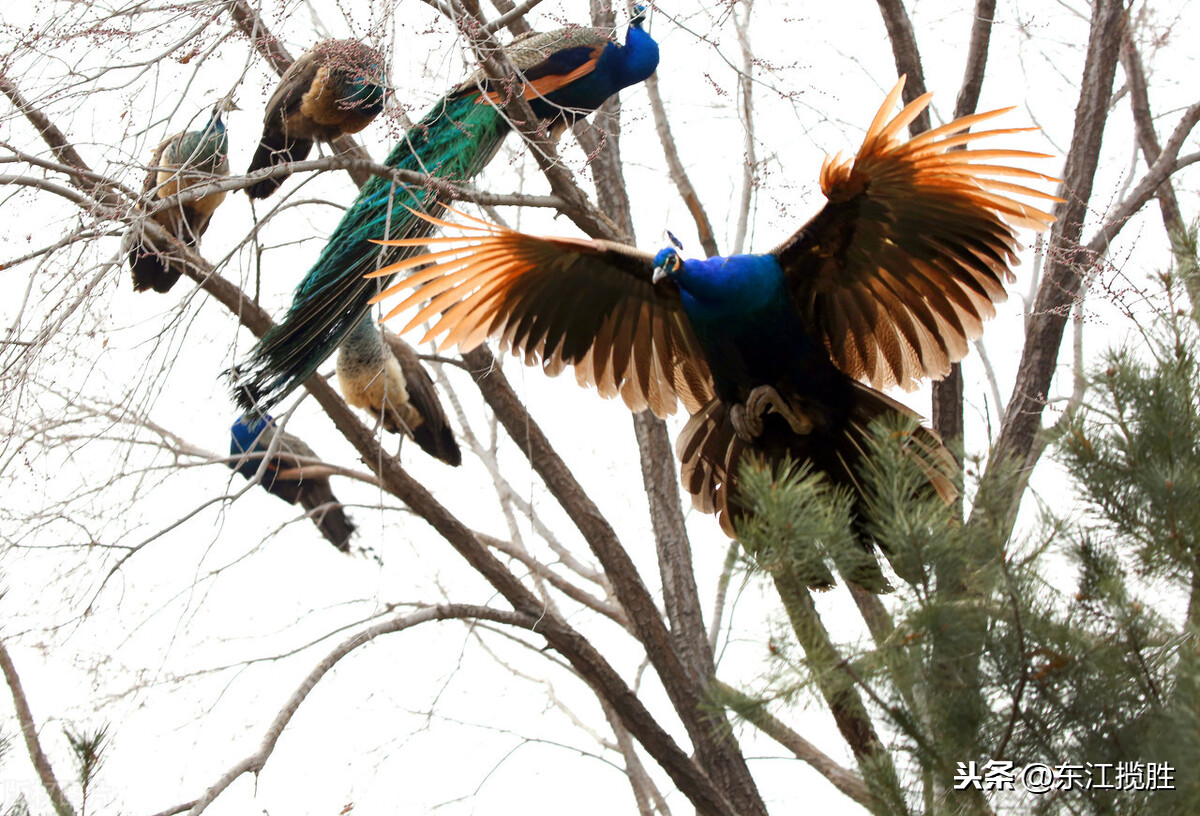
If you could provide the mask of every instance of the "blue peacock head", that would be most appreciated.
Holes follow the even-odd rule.
[[[236,455],[256,451],[260,439],[268,427],[274,427],[273,418],[268,414],[252,414],[248,412],[240,416],[231,426],[231,440],[230,449],[231,455]]]
[[[658,252],[654,259],[654,269],[651,282],[657,283],[665,278],[674,279],[679,273],[683,266],[683,260],[675,247],[666,247]]]

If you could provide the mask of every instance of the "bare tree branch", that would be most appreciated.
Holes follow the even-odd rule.
[[[1200,101],[1188,108],[1155,162],[1150,167],[1145,175],[1107,218],[1099,230],[1079,251],[1080,258],[1095,259],[1103,256],[1111,242],[1131,217],[1142,208],[1181,165],[1178,155],[1183,143],[1200,120]]]
[[[958,118],[972,114],[976,111],[985,75],[995,13],[996,0],[976,0],[964,71],[964,75],[956,103],[954,117]]]
[[[926,92],[922,65],[914,30],[902,0],[877,0],[892,48],[894,60],[898,74],[906,75],[907,79],[903,91],[903,99],[906,104]],[[930,115],[927,107],[909,126],[910,134],[916,135],[930,129]]]
[[[658,87],[657,75],[652,75],[645,83],[656,128],[667,164],[669,174],[695,223],[700,243],[707,257],[716,256],[719,252],[711,222],[683,166]]]
[[[0,665],[13,698],[14,706],[30,759],[46,792],[50,799],[58,816],[75,816],[75,811],[58,783],[48,759],[41,747],[36,724],[34,720],[16,668],[4,643],[0,640]]]
[[[1130,102],[1135,124],[1137,141],[1148,165],[1154,165],[1161,153],[1161,147],[1154,126],[1154,119],[1150,106],[1145,70],[1130,29],[1131,23],[1128,18],[1121,46],[1120,60],[1130,89]],[[1164,226],[1178,261],[1181,254],[1179,242],[1187,229],[1170,176],[1168,176],[1156,193]],[[1200,278],[1195,275],[1183,275],[1183,282],[1195,310],[1200,314]]]
[[[1123,22],[1123,4],[1118,0],[1097,0],[1093,7],[1092,21],[1072,142],[1065,164],[1063,189],[1066,201],[1055,208],[1057,219],[1052,230],[1046,268],[1028,324],[1023,354],[1000,434],[980,488],[981,493],[994,493],[984,501],[976,501],[976,507],[1009,508],[1004,520],[994,520],[1008,530],[1012,525],[1014,509],[1024,490],[1025,478],[1014,481],[999,475],[1014,466],[1026,477],[1034,462],[1029,460],[1056,365],[1070,306],[1086,280],[1095,254],[1080,243],[1083,221],[1092,189],[1111,96]],[[1167,176],[1164,167],[1154,186]]]
[[[343,658],[355,649],[383,635],[403,631],[425,622],[455,619],[489,620],[536,631],[538,618],[514,612],[473,605],[459,604],[445,604],[397,616],[359,631],[346,639],[325,656],[308,674],[297,689],[291,694],[268,727],[258,749],[235,764],[227,771],[196,800],[188,812],[188,816],[199,816],[225,790],[243,774],[258,774],[265,766],[283,732],[300,706],[323,677]]]
[[[754,124],[753,83],[754,56],[749,37],[749,25],[753,7],[753,0],[744,0],[742,16],[738,16],[736,7],[731,11],[742,59],[741,71],[738,77],[738,106],[743,129],[743,160],[742,185],[737,211],[737,224],[731,254],[741,254],[744,250],[753,192],[756,184],[757,166]]]
[[[875,803],[866,786],[855,774],[832,759],[815,745],[793,730],[755,701],[734,688],[718,680],[715,685],[720,692],[735,701],[741,701],[734,706],[740,715],[789,751],[798,759],[808,764],[850,798],[869,810]]]

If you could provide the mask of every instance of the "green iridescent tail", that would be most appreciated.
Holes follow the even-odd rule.
[[[372,176],[337,226],[321,255],[297,287],[288,313],[253,348],[248,360],[234,368],[234,397],[243,408],[267,411],[317,370],[369,310],[369,300],[388,283],[388,279],[364,279],[363,274],[397,261],[414,251],[409,248],[381,247],[369,239],[420,237],[433,228],[407,211],[404,206],[430,212],[443,196],[432,184],[419,187]],[[476,104],[478,93],[451,94],[439,101],[390,153],[385,162],[390,167],[434,175],[452,182],[470,181],[491,161],[511,127],[491,104]]]

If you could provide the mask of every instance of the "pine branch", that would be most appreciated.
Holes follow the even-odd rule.
[[[830,710],[839,731],[856,758],[865,777],[879,770],[874,765],[890,769],[889,776],[894,777],[891,758],[876,732],[869,713],[856,689],[853,679],[843,668],[845,664],[817,611],[809,591],[792,571],[786,568],[772,573],[774,584],[791,623],[791,627],[804,651],[815,683]]]

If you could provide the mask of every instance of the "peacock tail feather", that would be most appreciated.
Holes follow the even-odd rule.
[[[363,274],[395,262],[414,250],[376,245],[370,239],[420,237],[431,233],[433,225],[413,215],[407,208],[428,212],[446,198],[436,185],[416,186],[375,176],[367,182],[332,234],[321,255],[297,287],[292,304],[283,320],[269,330],[251,352],[248,362],[235,370],[235,396],[241,407],[266,409],[277,403],[313,373],[369,311],[371,298],[386,286],[387,279],[365,280]],[[384,163],[389,167],[429,174],[450,182],[466,182],[478,175],[495,155],[511,127],[498,110],[489,104],[477,104],[478,92],[457,89],[437,103],[391,152]]]
[[[235,397],[245,409],[268,410],[313,373],[367,313],[372,297],[387,286],[387,277],[364,281],[363,275],[414,254],[414,248],[377,245],[370,240],[416,238],[429,235],[434,225],[416,216],[446,199],[440,180],[460,183],[470,181],[491,161],[511,127],[493,103],[520,87],[537,117],[555,128],[592,112],[621,89],[642,82],[655,71],[660,57],[657,43],[642,28],[646,12],[639,6],[630,21],[624,46],[615,41],[609,29],[574,27],[521,38],[506,50],[521,75],[520,85],[501,83],[498,87],[479,74],[455,88],[415,125],[385,161],[390,167],[423,173],[437,180],[418,186],[375,177],[367,183],[334,232],[318,260],[298,286],[292,305],[282,321],[268,332],[252,351],[248,361],[234,370]]]

